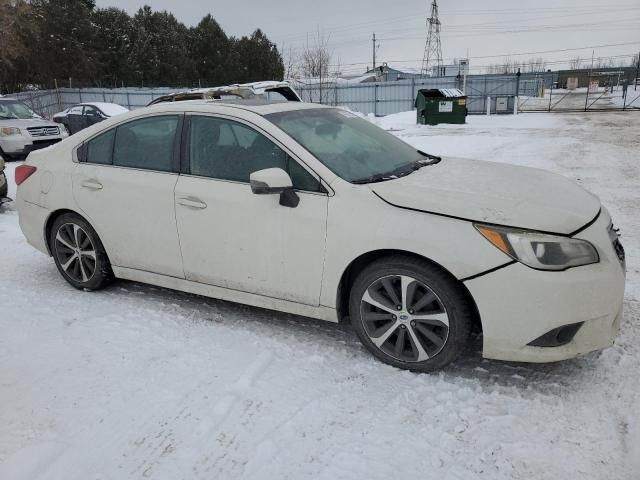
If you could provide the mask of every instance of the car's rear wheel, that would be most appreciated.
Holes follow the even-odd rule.
[[[74,214],[63,214],[55,220],[51,230],[50,247],[54,260],[58,269],[67,282],[78,289],[95,290],[101,288],[111,281],[113,276],[110,264],[103,246],[95,230],[81,216]]]
[[[418,371],[432,371],[443,367],[456,359],[468,347],[473,310],[465,291],[451,275],[429,262],[404,256],[383,258],[371,264],[358,275],[352,287],[349,307],[352,324],[363,344],[379,359],[386,363],[400,368]]]

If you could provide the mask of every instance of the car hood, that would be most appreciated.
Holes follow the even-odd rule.
[[[48,120],[34,118],[30,119],[4,119],[0,118],[0,127],[15,127],[19,128],[40,127],[47,126],[58,127],[57,124]]]
[[[409,175],[393,180],[369,184],[372,191],[388,203],[400,207],[476,221],[561,234],[571,234],[595,218],[601,207],[600,200],[569,179],[543,170],[485,161],[451,158],[446,158],[437,164],[424,167]]]

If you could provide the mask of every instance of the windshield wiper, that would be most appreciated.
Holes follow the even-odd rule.
[[[0,118],[7,119],[12,119],[13,117],[8,116],[4,115],[0,115]]]
[[[385,173],[377,174],[371,176],[356,180],[351,181],[352,184],[362,184],[375,183],[393,179],[398,178],[398,174],[397,176],[390,172]]]
[[[441,157],[437,156],[418,150],[418,154],[419,152],[420,154],[428,159],[428,161],[422,160],[421,161],[427,163],[423,163],[423,166],[428,165],[433,165],[439,163],[442,159]]]
[[[360,179],[352,181],[351,184],[364,184],[380,182],[399,178],[408,175],[421,168],[427,166],[434,165],[440,162],[443,158],[419,151],[420,154],[427,158],[417,160],[410,164],[399,167],[389,172],[376,174]]]

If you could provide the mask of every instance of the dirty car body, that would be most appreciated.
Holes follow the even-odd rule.
[[[30,244],[53,257],[65,279],[78,288],[99,288],[107,279],[99,276],[109,270],[117,277],[335,322],[348,317],[364,345],[379,359],[397,367],[426,371],[442,367],[464,352],[473,325],[483,332],[483,357],[503,360],[537,362],[557,361],[612,345],[621,320],[625,280],[624,252],[609,214],[598,198],[568,179],[542,170],[474,160],[433,157],[345,110],[297,102],[255,105],[200,101],[163,103],[113,118],[85,130],[45,152],[34,152],[21,168],[17,199],[21,228]],[[71,231],[82,232],[81,246],[69,247]],[[81,259],[88,244],[96,246],[83,266]]]

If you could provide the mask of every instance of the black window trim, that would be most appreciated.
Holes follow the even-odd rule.
[[[159,173],[174,174],[179,174],[181,169],[181,152],[184,133],[185,114],[182,112],[159,112],[153,114],[129,119],[121,123],[114,125],[110,128],[97,133],[91,137],[84,140],[81,144],[76,147],[76,156],[78,163],[92,165],[115,168],[129,169]],[[155,117],[177,117],[178,119],[174,141],[174,148],[172,154],[171,171],[159,170],[145,168],[114,165],[113,160],[113,156],[118,129],[128,124],[141,120],[151,119]],[[88,143],[102,135],[106,134],[115,129],[111,155],[111,163],[106,164],[87,162]]]
[[[199,112],[185,112],[185,117],[182,135],[182,145],[180,159],[180,175],[211,180],[245,185],[249,185],[249,182],[245,182],[220,178],[195,175],[191,174],[190,169],[190,147],[191,119],[195,116],[211,117],[238,123],[242,124],[254,130],[263,135],[286,153],[291,159],[295,161],[308,173],[318,181],[323,191],[294,190],[299,193],[329,196],[333,196],[333,191],[325,180],[288,148],[263,129],[245,119],[226,114],[207,112]]]

